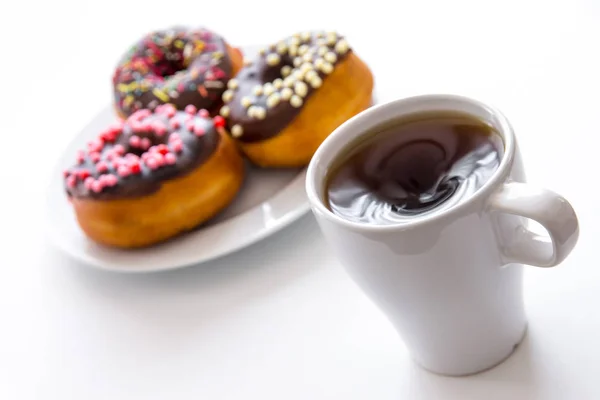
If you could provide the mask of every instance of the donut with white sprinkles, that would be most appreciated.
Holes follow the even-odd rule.
[[[297,167],[306,165],[322,141],[336,128],[345,121],[370,106],[373,87],[373,77],[371,71],[350,47],[346,38],[335,32],[301,32],[272,44],[260,50],[257,59],[246,61],[237,76],[228,82],[227,90],[222,93],[223,105],[219,112],[225,119],[230,132],[248,158],[257,165],[267,167]]]

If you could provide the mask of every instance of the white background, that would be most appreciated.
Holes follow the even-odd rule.
[[[596,255],[600,236],[600,215],[597,191],[600,139],[600,3],[596,1],[311,1],[136,1],[20,1],[0,4],[0,133],[3,143],[0,147],[0,393],[1,399],[433,399],[589,400],[600,399],[600,312],[600,274]],[[350,281],[327,248],[310,215],[273,238],[210,264],[170,273],[142,276],[127,276],[91,270],[68,259],[47,244],[42,231],[44,190],[51,177],[49,172],[62,148],[93,115],[110,102],[110,76],[120,54],[145,31],[174,24],[208,24],[236,45],[269,43],[298,30],[315,28],[336,29],[346,34],[356,51],[371,65],[384,100],[422,93],[441,92],[465,94],[495,104],[511,119],[521,143],[530,181],[556,190],[572,201],[580,217],[581,235],[578,247],[562,266],[549,270],[527,269],[526,300],[530,321],[530,333],[516,354],[498,368],[470,378],[443,378],[415,368],[390,324]]]

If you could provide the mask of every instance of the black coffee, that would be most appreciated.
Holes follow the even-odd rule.
[[[503,143],[499,134],[489,125],[468,115],[451,112],[426,112],[388,122],[366,134],[359,142],[349,146],[335,162],[326,180],[326,196],[325,203],[331,211],[348,220],[384,225],[406,222],[412,218],[450,207],[474,194],[494,173],[498,167],[503,154]]]

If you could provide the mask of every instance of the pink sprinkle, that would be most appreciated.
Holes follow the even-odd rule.
[[[77,179],[75,175],[72,175],[68,177],[66,181],[68,187],[70,188],[74,188],[76,185]]]
[[[153,129],[156,135],[156,136],[161,137],[165,135],[167,131],[167,127],[162,122],[158,121],[157,121],[153,123]]]
[[[194,131],[195,127],[195,123],[194,121],[190,121],[186,123],[186,129],[190,131]]]
[[[148,117],[152,114],[151,110],[147,109],[141,109],[135,112],[129,117],[127,122],[140,121],[144,118]]]
[[[145,161],[146,165],[151,169],[154,170],[158,168],[158,164],[157,160],[153,157],[148,157]]]
[[[160,145],[156,146],[156,151],[161,154],[164,155],[167,153],[168,153],[168,147],[164,144],[158,144]]]
[[[168,118],[172,118],[176,113],[176,108],[171,104],[167,104],[163,105],[163,112]]]
[[[205,79],[211,81],[215,79],[215,75],[211,72],[213,71],[208,71],[205,75]]]
[[[185,107],[185,112],[192,115],[197,113],[197,108],[193,105],[190,104]]]
[[[182,141],[173,141],[171,144],[171,148],[177,153],[181,153],[183,150],[183,145]]]
[[[151,132],[153,128],[153,125],[151,121],[144,121],[143,123],[142,121],[141,127],[142,131],[147,132]]]
[[[226,76],[225,72],[221,69],[217,67],[216,66],[213,70],[213,74],[214,73],[216,78],[219,79],[226,77]]]
[[[212,34],[211,33],[207,31],[203,31],[201,34],[201,39],[206,40],[210,40],[212,38]]]
[[[177,86],[177,91],[181,93],[182,92],[185,90],[185,87],[183,83],[179,83]]]
[[[210,116],[209,112],[205,109],[201,109],[200,111],[199,109],[198,115],[203,118],[208,118]]]
[[[144,127],[144,125],[140,122],[136,121],[132,121],[130,124],[132,131],[137,133],[138,132],[142,132]]]
[[[149,138],[143,138],[141,141],[141,148],[145,150],[146,150],[151,147],[151,142]]]
[[[101,173],[106,172],[108,169],[108,167],[107,163],[103,161],[99,161],[96,165],[96,170]]]
[[[164,157],[166,164],[171,165],[175,164],[176,162],[176,156],[172,153],[166,153]]]
[[[106,155],[106,159],[109,161],[112,161],[115,157],[116,155],[114,153],[110,152]]]
[[[199,125],[195,125],[194,130],[195,135],[197,136],[201,136],[205,134],[205,132],[203,128]]]
[[[124,148],[121,144],[114,145],[113,152],[119,155],[123,155],[125,153],[125,149]]]
[[[77,152],[76,158],[78,163],[81,164],[84,162],[85,158],[85,153],[81,150]]]
[[[107,174],[109,175],[106,175],[105,182],[106,185],[111,187],[116,185],[118,181],[118,179],[115,175],[111,174]]]
[[[151,154],[149,152],[146,152],[142,153],[141,157],[142,161],[146,162],[145,161],[150,157],[151,157]]]
[[[141,142],[141,138],[138,136],[134,135],[132,136],[131,136],[129,140],[129,144],[133,147],[140,147]]]
[[[112,162],[112,168],[116,170],[117,169],[118,169],[121,164],[121,160],[119,159],[117,159]]]
[[[179,119],[173,118],[171,119],[170,119],[169,123],[171,127],[171,128],[175,129],[179,129],[181,125]]]
[[[168,142],[177,141],[175,140],[180,140],[180,135],[178,133],[174,132],[172,133],[171,133],[168,140],[170,141]]]
[[[139,161],[139,159],[140,157],[132,153],[129,153],[124,156],[126,157],[124,157],[127,162]]]
[[[63,175],[65,178],[69,176],[72,173],[68,170],[64,170],[63,173]]]
[[[84,184],[85,188],[91,191],[92,185],[95,180],[93,177],[89,177],[85,179]]]
[[[90,160],[91,158],[92,162],[97,163],[100,159],[101,158],[100,153],[96,152],[90,154]]]
[[[117,170],[118,175],[121,177],[125,177],[129,176],[131,172],[129,167],[125,165],[120,165]]]
[[[94,192],[98,193],[102,191],[103,187],[102,181],[96,180],[91,184],[91,188]]]

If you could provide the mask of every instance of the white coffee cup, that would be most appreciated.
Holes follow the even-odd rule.
[[[351,277],[383,311],[395,326],[415,361],[427,370],[446,375],[464,375],[476,373],[497,365],[510,355],[523,338],[527,325],[523,302],[522,281],[523,264],[550,268],[563,261],[575,246],[579,231],[577,217],[571,205],[557,193],[526,184],[521,157],[513,131],[507,119],[497,110],[476,100],[452,95],[426,95],[402,99],[370,108],[343,124],[328,137],[316,152],[308,168],[306,187],[312,210],[327,241]],[[503,138],[505,151],[497,171],[475,194],[452,207],[397,225],[380,225],[352,222],[332,213],[323,202],[326,177],[333,161],[362,135],[384,122],[415,113],[438,110],[462,112],[491,124]],[[527,228],[526,217],[536,221],[547,230],[548,235],[538,235]]]

